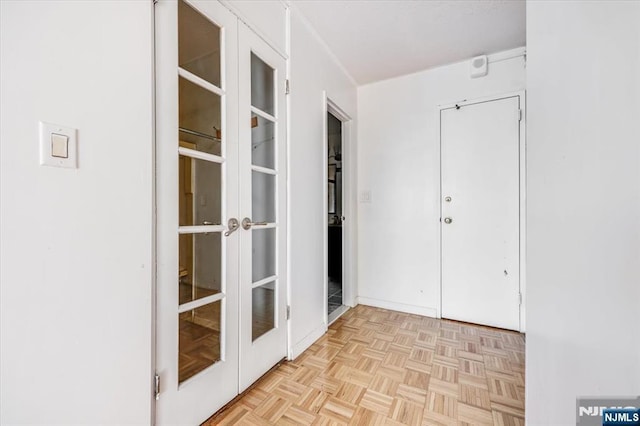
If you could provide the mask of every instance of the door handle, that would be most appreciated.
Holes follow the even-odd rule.
[[[451,219],[453,218],[448,217],[444,219],[444,222],[447,224],[451,224],[453,220]]]
[[[224,236],[228,237],[229,236],[239,228],[239,223],[237,219],[235,218],[230,218],[228,221],[228,229],[224,234]]]
[[[242,220],[242,225],[243,229],[248,230],[253,226],[261,226],[269,224],[266,222],[252,222],[250,218],[246,217]]]

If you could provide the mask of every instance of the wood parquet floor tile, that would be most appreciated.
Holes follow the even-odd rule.
[[[214,425],[415,425],[419,426],[438,425],[524,425],[524,382],[525,340],[523,334],[446,320],[441,320],[360,305],[347,312],[330,327],[327,333],[294,361],[284,363],[264,377],[232,405],[206,422],[205,426]]]

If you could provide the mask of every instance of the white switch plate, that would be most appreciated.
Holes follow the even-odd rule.
[[[363,203],[371,203],[371,191],[369,190],[362,190],[360,193],[360,202]]]
[[[77,168],[77,129],[44,122],[39,122],[40,163],[40,164],[54,167],[71,168]],[[66,158],[59,156],[61,147],[60,144],[63,139],[59,136],[68,137],[67,144]],[[54,142],[56,145],[56,152],[53,151]],[[54,153],[59,155],[54,157]]]

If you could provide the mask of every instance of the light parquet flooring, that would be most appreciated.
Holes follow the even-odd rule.
[[[346,313],[329,327],[329,331],[293,362],[284,363],[264,377],[240,399],[215,417],[207,421],[205,425],[482,425],[517,426],[524,425],[524,337],[519,333],[402,313],[360,305]]]

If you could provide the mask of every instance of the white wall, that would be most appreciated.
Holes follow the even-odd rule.
[[[4,1],[0,3],[1,83],[1,276],[0,293],[1,331],[0,374],[1,378],[0,417],[1,424],[31,423],[36,424],[149,424],[151,416],[152,294],[152,3],[139,1],[117,2],[51,2]],[[78,128],[79,169],[73,170],[38,166],[38,120]]]
[[[357,110],[355,85],[347,75],[293,7],[291,13],[291,26],[290,30],[291,44],[290,68],[291,84],[290,107],[290,168],[289,172],[290,186],[290,246],[291,250],[289,283],[291,292],[292,338],[293,357],[298,355],[324,333],[326,327],[324,314],[327,301],[324,288],[324,251],[325,215],[326,201],[323,195],[326,186],[324,164],[326,154],[323,150],[323,128],[325,117],[323,92],[351,117],[355,119]],[[351,137],[354,143],[358,139],[354,131]]]
[[[523,56],[496,62],[490,60],[517,55],[522,49],[490,56],[488,76],[471,80],[469,76],[469,62],[463,62],[364,86],[358,88],[358,190],[371,192],[371,203],[358,203],[358,255],[359,299],[361,303],[437,317],[440,308],[439,277],[440,248],[439,239],[439,197],[440,173],[439,166],[438,105],[525,89],[525,70]]]
[[[576,396],[640,395],[640,188],[640,16],[640,2],[527,2],[528,84],[528,146],[527,371],[526,420],[529,425],[574,424]]]

